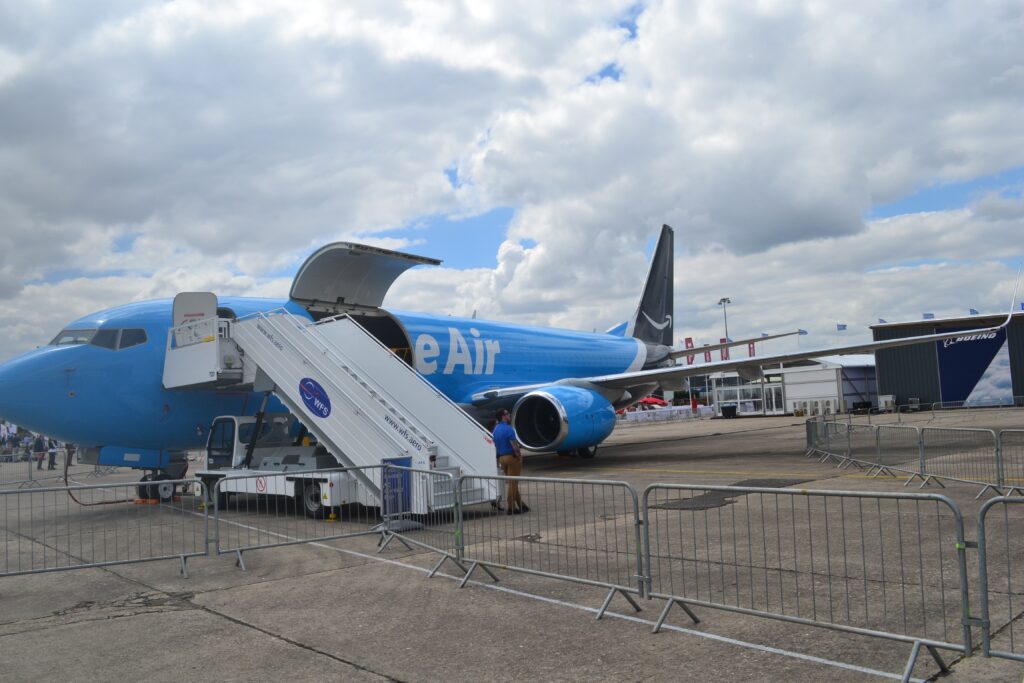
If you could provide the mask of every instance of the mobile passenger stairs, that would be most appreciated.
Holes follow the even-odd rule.
[[[175,325],[168,334],[163,383],[166,389],[263,392],[263,405],[255,417],[225,416],[215,420],[209,435],[206,469],[198,473],[210,491],[293,496],[310,515],[348,503],[394,507],[396,473],[405,475],[402,511],[416,516],[455,507],[454,478],[463,475],[492,476],[496,470],[491,436],[479,423],[426,380],[360,322],[355,310],[313,321],[281,308],[238,318],[226,317],[212,293],[180,293],[175,299]],[[264,414],[271,392],[316,439],[319,447],[303,446],[283,436],[293,427],[285,415]],[[473,479],[476,488],[462,491],[463,505],[496,501],[499,487],[494,479]],[[379,295],[380,300],[395,276],[414,263],[393,267]],[[296,289],[313,256],[293,284],[292,300],[296,302]],[[429,484],[409,485],[409,475],[417,475]],[[395,252],[375,251],[376,256],[393,259]],[[345,249],[360,246],[340,243],[328,247]]]

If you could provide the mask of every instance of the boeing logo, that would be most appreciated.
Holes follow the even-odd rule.
[[[661,323],[657,323],[648,316],[646,312],[640,311],[649,324],[659,331],[663,330],[667,327],[672,324],[672,315],[666,315],[666,319]]]
[[[946,348],[955,344],[962,342],[982,340],[991,340],[997,338],[997,333],[993,332],[992,333],[982,334],[968,335],[957,337],[950,339],[943,340],[943,347]]]

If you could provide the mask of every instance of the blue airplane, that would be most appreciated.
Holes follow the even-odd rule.
[[[677,365],[676,359],[696,351],[673,349],[673,230],[663,225],[639,305],[630,321],[602,334],[384,309],[381,305],[388,288],[403,271],[417,265],[437,265],[441,261],[362,245],[343,243],[328,244],[310,256],[297,273],[288,300],[224,297],[217,300],[217,317],[235,318],[280,308],[312,321],[346,312],[471,415],[484,423],[499,408],[511,408],[518,439],[529,452],[568,451],[590,458],[615,427],[615,410],[635,403],[658,389],[684,389],[689,376],[734,369],[747,378],[762,376],[761,366],[827,355],[870,352],[882,348],[928,342],[965,334],[960,332],[693,365]],[[146,469],[146,478],[178,478],[188,469],[182,452],[205,447],[207,429],[217,415],[255,415],[264,397],[248,389],[225,387],[186,390],[165,388],[162,379],[169,330],[174,324],[171,298],[127,304],[94,313],[68,324],[49,344],[0,365],[0,417],[53,437],[98,450],[98,463]],[[697,349],[703,351],[748,343],[741,340]],[[283,411],[281,403],[271,400],[268,411]]]

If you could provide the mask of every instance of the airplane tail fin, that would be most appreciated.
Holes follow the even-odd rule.
[[[625,335],[634,337],[642,341],[671,347],[673,343],[674,232],[670,226],[664,224],[652,259],[650,268],[641,299],[636,312],[625,330]]]

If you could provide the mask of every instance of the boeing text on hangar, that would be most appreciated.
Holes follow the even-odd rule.
[[[943,340],[943,344],[944,348],[948,348],[948,347],[961,342],[981,340],[991,340],[996,338],[997,334],[995,331],[990,333],[977,334],[961,336],[950,339]]]

